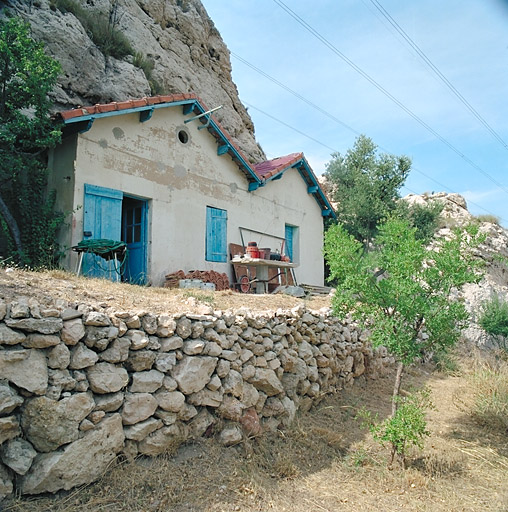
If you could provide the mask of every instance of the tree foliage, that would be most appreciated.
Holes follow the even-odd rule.
[[[490,299],[486,301],[482,304],[478,323],[486,332],[496,337],[501,347],[508,349],[508,344],[507,340],[508,336],[508,303],[497,294],[493,294]]]
[[[59,64],[45,53],[43,46],[30,38],[30,25],[17,18],[0,19],[0,233],[11,256],[25,264],[36,266],[46,263],[51,259],[55,248],[56,231],[62,220],[61,215],[53,212],[54,194],[45,194],[47,179],[47,170],[44,159],[46,149],[55,145],[60,139],[60,130],[55,127],[49,115],[50,104],[48,94],[55,84],[60,70]]]
[[[423,240],[416,238],[416,228],[411,228],[405,220],[393,216],[379,227],[379,232],[373,244],[374,250],[366,254],[361,244],[341,225],[332,226],[327,232],[325,238],[325,254],[330,270],[330,277],[336,284],[336,291],[332,300],[334,312],[341,319],[351,314],[370,329],[372,342],[376,346],[384,346],[399,360],[392,403],[392,418],[397,414],[398,398],[404,366],[412,362],[425,352],[450,347],[458,340],[461,330],[465,326],[468,315],[463,302],[454,299],[452,293],[467,282],[477,282],[480,278],[480,263],[472,251],[482,240],[477,226],[470,226],[464,231],[456,230],[450,238],[437,240],[429,250]]]
[[[399,196],[399,191],[406,179],[411,167],[411,162],[408,157],[385,154],[378,155],[377,147],[370,138],[362,135],[355,142],[354,147],[347,151],[345,155],[338,153],[332,154],[332,160],[327,164],[326,177],[331,182],[332,198],[337,204],[337,214],[346,231],[360,241],[367,249],[377,230],[378,224],[392,212],[396,205],[395,201]]]
[[[427,387],[423,389],[409,393],[403,397],[398,397],[398,407],[394,415],[385,419],[385,420],[379,423],[377,415],[373,418],[371,413],[367,409],[362,409],[358,415],[364,426],[368,427],[375,440],[383,444],[388,443],[392,446],[390,463],[393,463],[396,453],[404,468],[405,466],[405,458],[409,447],[414,446],[422,449],[425,437],[429,436],[425,414],[426,410],[434,408],[430,398],[430,391]]]
[[[439,218],[444,206],[443,204],[437,201],[433,201],[426,204],[417,204],[419,203],[410,204],[404,200],[399,200],[395,209],[396,215],[408,222],[409,226],[416,229],[415,237],[427,243],[429,243],[439,226]]]
[[[375,242],[375,250],[365,255],[360,243],[356,240],[340,225],[330,227],[325,238],[325,255],[330,266],[331,278],[337,281],[337,290],[332,300],[334,311],[339,317],[344,317],[351,311],[356,318],[370,322],[373,344],[386,346],[402,363],[410,363],[425,350],[431,350],[436,347],[451,345],[457,340],[468,316],[463,303],[452,299],[451,292],[468,282],[476,282],[479,278],[479,262],[470,250],[480,242],[477,226],[469,226],[467,231],[456,230],[452,238],[437,240],[430,251],[416,236],[416,229],[410,227],[406,221],[392,217],[381,227]],[[426,334],[425,339],[418,338],[424,330]]]

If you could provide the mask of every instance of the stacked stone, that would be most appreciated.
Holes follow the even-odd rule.
[[[244,436],[257,435],[290,423],[298,410],[306,411],[324,396],[352,383],[354,378],[365,374],[375,377],[393,362],[384,350],[373,350],[368,342],[366,333],[351,322],[339,323],[326,309],[314,312],[301,307],[258,314],[245,310],[234,313],[206,309],[203,314],[157,315],[146,312],[125,312],[57,302],[44,306],[25,297],[9,303],[0,302],[0,497],[12,493],[14,480],[18,493],[33,494],[67,489],[96,480],[120,452],[130,457],[140,454],[156,456],[184,441],[206,435],[216,435],[225,446],[240,442]]]

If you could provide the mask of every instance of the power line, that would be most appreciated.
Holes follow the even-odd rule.
[[[310,106],[328,117],[358,136],[362,134],[332,114],[317,105],[289,87],[232,51],[231,53],[234,57],[252,69]],[[281,124],[311,140],[333,151],[340,152],[335,150],[318,140],[308,135],[285,122],[274,116],[244,101],[244,104]],[[447,191],[454,192],[451,188],[445,185],[416,167],[412,166],[413,170],[435,183]],[[469,201],[469,204],[473,205],[491,215],[496,215],[475,202]],[[378,147],[387,153],[391,153],[388,149],[379,145]],[[409,188],[405,186],[406,189],[414,193]]]
[[[502,184],[485,171],[429,125],[369,75],[338,49],[297,14],[284,3],[280,0],[272,0],[280,7],[322,43],[338,56],[358,73],[410,116],[471,166],[491,181],[508,195],[508,189]]]
[[[296,128],[279,119],[247,102],[243,101],[242,103],[255,110],[285,126],[305,137],[322,146],[334,152],[339,152],[338,150],[330,147],[319,140],[309,135],[308,135]]]
[[[473,115],[491,134],[504,148],[508,150],[508,145],[502,138],[478,112],[468,101],[455,87],[439,69],[428,57],[423,51],[410,37],[403,29],[377,0],[369,0],[382,15],[404,39],[409,45],[423,61],[434,73],[448,88],[463,104]]]
[[[255,110],[275,121],[298,133],[303,136],[335,152],[340,152],[332,148],[323,143],[317,139],[308,135],[278,118],[262,110],[247,102],[243,101],[243,103],[250,108]],[[452,193],[455,193],[451,188],[441,183],[417,168],[413,167],[411,169],[421,174],[427,178],[433,181],[441,187],[447,190]],[[496,217],[499,217],[497,215],[478,204],[472,201],[468,201],[468,203],[475,206],[485,212]],[[412,190],[404,184],[404,187],[411,192],[418,195],[418,193]],[[379,147],[388,153],[387,149],[380,146]],[[500,218],[503,222],[506,219]]]
[[[317,105],[303,96],[286,85],[254,65],[235,53],[231,51],[231,55],[241,62],[277,85],[302,101],[313,108],[350,131],[354,133],[358,136],[361,134],[344,122],[326,110]]]

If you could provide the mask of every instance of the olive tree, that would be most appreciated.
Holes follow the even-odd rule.
[[[376,144],[368,137],[361,135],[355,142],[354,147],[344,154],[336,153],[332,154],[332,159],[327,165],[325,175],[330,185],[332,199],[336,204],[337,215],[345,230],[363,243],[365,248],[369,250],[371,240],[375,237],[379,223],[390,215],[396,206],[396,201],[399,197],[399,191],[406,179],[411,168],[411,160],[405,156],[396,156],[383,153],[379,154]]]

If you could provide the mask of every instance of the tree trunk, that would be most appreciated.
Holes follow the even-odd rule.
[[[16,221],[12,215],[7,205],[3,199],[0,194],[0,214],[4,219],[11,233],[18,252],[21,258],[22,252],[22,247],[20,231]]]
[[[395,381],[392,398],[392,412],[391,414],[393,418],[398,408],[398,397],[400,393],[401,384],[404,367],[404,364],[400,361],[397,366]]]
[[[398,399],[400,392],[401,385],[404,366],[403,362],[399,362],[397,366],[396,374],[393,392],[392,399],[392,408],[391,417],[393,418],[397,412],[398,406]],[[391,454],[389,466],[392,466],[395,456],[397,455],[399,460],[401,463],[403,468],[405,469],[405,458],[404,453],[398,453],[396,445],[392,441],[391,446]]]

